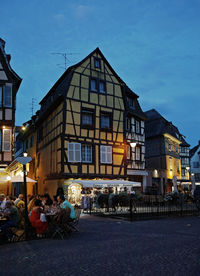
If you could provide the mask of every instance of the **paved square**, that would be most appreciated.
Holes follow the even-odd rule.
[[[72,235],[69,239],[63,240],[36,240],[18,243],[8,244],[0,246],[0,275],[30,275],[72,275],[76,276],[83,275],[124,275],[200,275],[200,266],[199,262],[200,258],[200,218],[196,217],[176,218],[130,222],[85,215],[81,217],[79,226],[80,232]]]

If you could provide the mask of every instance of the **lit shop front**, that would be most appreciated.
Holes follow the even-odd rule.
[[[129,192],[133,186],[133,188],[141,188],[141,184],[140,182],[136,182],[121,180],[82,180],[76,179],[78,180],[65,180],[64,183],[63,187],[65,195],[71,204],[83,205],[84,200],[86,200],[86,198],[93,198],[99,193],[108,193],[111,191],[116,194],[125,191]]]

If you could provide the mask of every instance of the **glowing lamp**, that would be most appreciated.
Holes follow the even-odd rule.
[[[132,147],[136,147],[136,142],[131,142],[130,145]]]

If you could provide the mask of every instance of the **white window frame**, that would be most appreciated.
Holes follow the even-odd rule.
[[[12,136],[12,130],[10,129],[3,129],[3,140],[2,147],[2,151],[6,152],[10,152],[11,150],[11,144],[12,138],[11,140]],[[5,142],[5,133],[8,132],[9,130],[9,142],[7,139]],[[8,148],[6,147],[9,146]]]
[[[83,144],[81,148],[81,152],[82,162],[87,163],[92,163],[92,145],[87,144]],[[85,160],[83,160],[83,151],[86,151],[84,152],[85,158]]]
[[[6,83],[6,85],[4,87],[4,98],[3,96],[4,100],[4,107],[10,107],[11,109],[12,105],[12,84],[10,83]],[[5,88],[10,87],[10,91],[9,89],[10,92],[10,95],[7,94],[7,89]],[[9,104],[6,103],[6,99],[9,98],[10,102]]]
[[[105,146],[101,145],[100,148],[100,162],[103,164],[112,164],[112,146]]]
[[[79,143],[68,143],[68,162],[81,162],[81,144]],[[72,158],[70,158],[70,153],[72,153]],[[77,156],[77,152],[78,154],[78,159]]]
[[[137,134],[141,134],[141,125],[139,120],[135,120],[135,133]]]

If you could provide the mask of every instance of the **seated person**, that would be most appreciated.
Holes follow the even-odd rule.
[[[3,210],[5,209],[6,199],[5,195],[4,194],[0,194],[0,209]]]
[[[18,198],[14,201],[15,206],[17,206],[17,204],[21,201],[23,201],[23,194],[19,194]]]
[[[13,237],[13,235],[12,231],[9,230],[10,227],[16,227],[18,225],[19,221],[19,215],[17,207],[13,205],[11,201],[7,201],[6,204],[6,210],[4,212],[4,216],[8,218],[8,221],[0,227],[0,231],[1,231],[7,236],[9,241],[12,241]]]
[[[29,219],[31,223],[31,224],[36,230],[37,236],[40,237],[41,237],[43,233],[47,230],[48,226],[48,222],[43,222],[40,220],[40,216],[43,211],[42,204],[41,200],[37,199],[35,201],[35,205],[32,210],[30,217],[29,215]]]
[[[74,208],[68,201],[68,200],[65,199],[64,195],[60,194],[57,198],[58,202],[60,205],[61,209],[65,209],[70,208],[70,210],[71,208],[70,217],[72,220],[76,218],[76,216]]]
[[[53,202],[48,193],[46,193],[43,195],[44,201],[44,205],[49,206],[50,206],[54,203]]]

